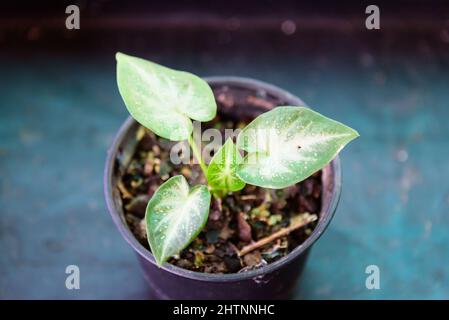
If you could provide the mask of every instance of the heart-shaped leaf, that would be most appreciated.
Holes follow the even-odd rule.
[[[145,219],[148,239],[150,247],[158,265],[162,265],[168,258],[178,253],[188,245],[197,236],[204,226],[207,221],[211,197],[210,193],[207,187],[203,185],[198,185],[190,189],[186,179],[181,175],[177,175],[169,179],[158,188],[150,200],[147,206]]]
[[[276,108],[259,116],[240,132],[237,141],[237,147],[248,152],[243,164],[238,168],[237,173],[240,178],[247,183],[263,187],[279,189],[300,182],[329,163],[347,143],[359,136],[356,131],[340,123],[304,107],[285,106]]]
[[[224,145],[215,153],[208,167],[207,174],[207,179],[210,186],[216,190],[222,190],[226,192],[232,192],[240,190],[244,188],[245,184],[236,174],[237,166],[242,163],[243,159],[236,147],[231,138],[228,138]]]
[[[192,74],[167,68],[146,60],[121,53],[116,53],[117,65],[117,78],[118,88],[128,110],[134,119],[161,137],[174,141],[186,140],[191,135],[193,128],[191,119],[199,121],[209,121],[215,117],[217,108],[212,90],[204,80]]]

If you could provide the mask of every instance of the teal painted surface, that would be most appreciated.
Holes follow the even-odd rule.
[[[266,45],[263,38],[235,53],[232,47],[207,48],[197,54],[188,49],[172,50],[169,40],[161,50],[130,51],[176,68],[185,69],[203,75],[235,75],[252,77],[279,85],[299,96],[319,112],[341,121],[358,130],[361,137],[342,152],[343,190],[341,202],[331,226],[313,249],[295,298],[311,299],[330,298],[440,299],[449,297],[449,124],[449,45],[437,41],[438,49],[429,41],[424,46],[417,40],[395,49],[395,43],[378,47],[359,45],[354,38],[343,36],[337,41],[310,40],[303,45],[295,38],[285,40],[278,46],[261,50]],[[103,298],[146,298],[150,293],[131,249],[119,235],[105,208],[102,190],[102,175],[106,151],[116,131],[127,115],[116,88],[113,49],[107,52],[89,55],[83,53],[4,54],[0,62],[0,253],[0,298]],[[365,288],[365,267],[371,264],[379,265],[381,273],[381,290],[370,291]],[[65,289],[65,266],[77,264],[81,271],[81,291]],[[123,46],[116,50],[128,52]],[[292,49],[290,41],[297,41]]]

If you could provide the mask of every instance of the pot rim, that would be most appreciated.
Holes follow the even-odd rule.
[[[333,184],[330,193],[330,201],[326,211],[321,211],[317,225],[310,236],[300,245],[295,248],[287,255],[276,261],[259,268],[241,273],[219,274],[202,273],[181,268],[166,262],[160,268],[175,275],[200,281],[223,282],[238,281],[261,277],[277,270],[289,263],[302,254],[316,242],[327,228],[335,213],[340,198],[341,190],[341,168],[338,154],[330,163],[331,169],[333,173]],[[117,152],[127,133],[131,127],[135,124],[135,121],[130,115],[121,126],[113,141],[112,146],[108,149],[104,172],[104,194],[108,210],[111,215],[114,222],[122,235],[131,247],[142,257],[146,260],[157,266],[156,262],[151,252],[144,247],[135,237],[132,232],[121,217],[116,207],[113,199],[112,180],[114,166]],[[230,76],[216,76],[203,78],[210,84],[227,84],[263,89],[270,93],[284,98],[289,101],[293,101],[298,105],[305,105],[302,100],[288,92],[276,86],[260,81],[249,78]]]

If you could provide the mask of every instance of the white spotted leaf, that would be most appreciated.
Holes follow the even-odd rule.
[[[241,131],[237,139],[237,147],[247,152],[244,162],[237,170],[237,175],[246,183],[267,188],[281,189],[299,182],[321,169],[333,159],[344,146],[359,135],[356,131],[347,126],[326,117],[308,108],[303,107],[283,106],[274,109],[259,116]]]
[[[180,174],[169,179],[158,188],[148,203],[145,217],[147,234],[149,245],[158,265],[162,265],[170,257],[177,254],[191,243],[197,236],[203,228],[208,218],[211,196],[207,187],[203,185],[198,185],[190,189],[186,179]]]
[[[242,163],[243,159],[236,147],[231,138],[228,138],[224,145],[215,153],[207,169],[207,177],[208,183],[214,190],[222,190],[226,192],[234,192],[243,189],[246,183],[237,176],[236,171],[239,164]]]

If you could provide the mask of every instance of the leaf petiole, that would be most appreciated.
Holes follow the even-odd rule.
[[[205,177],[207,177],[207,168],[205,164],[202,159],[201,153],[196,144],[193,138],[193,136],[190,136],[188,140],[189,144],[192,149],[194,155],[197,160]]]

